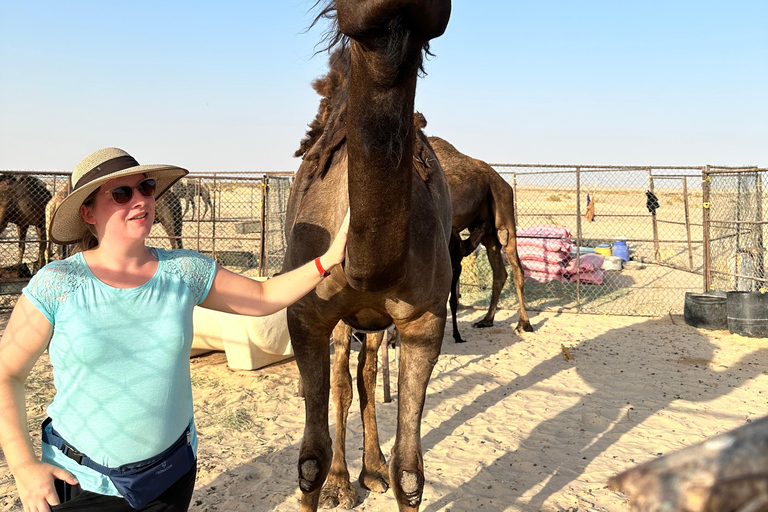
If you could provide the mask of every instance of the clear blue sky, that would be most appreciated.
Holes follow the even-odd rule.
[[[419,83],[415,105],[429,120],[428,134],[444,137],[466,153],[490,162],[643,165],[768,165],[768,1],[513,1],[456,0],[446,34],[431,44],[436,57],[427,63],[428,76]],[[326,54],[312,56],[323,27],[304,32],[313,17],[311,0],[205,2],[0,0],[0,169],[71,170],[84,155],[103,146],[121,146],[143,163],[174,163],[196,171],[225,170],[295,170],[300,162],[292,156],[319,102],[309,83],[326,70]]]

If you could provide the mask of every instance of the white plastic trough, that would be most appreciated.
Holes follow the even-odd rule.
[[[241,316],[195,307],[193,314],[194,334],[191,353],[191,357],[212,351],[225,351],[228,365],[232,369],[253,370],[293,357],[287,325],[286,309],[269,316],[259,317]]]

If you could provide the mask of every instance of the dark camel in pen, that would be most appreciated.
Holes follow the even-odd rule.
[[[452,221],[454,236],[451,247],[453,270],[452,291],[450,301],[453,323],[453,334],[455,342],[463,342],[457,327],[456,314],[458,303],[458,283],[461,272],[461,259],[472,253],[480,243],[484,244],[493,275],[492,293],[488,312],[483,319],[475,323],[474,327],[492,327],[499,298],[508,277],[501,251],[506,253],[512,272],[512,279],[518,296],[519,314],[516,332],[533,332],[525,307],[524,298],[524,277],[517,251],[513,189],[488,163],[463,154],[448,142],[438,137],[428,137],[429,141],[444,171],[450,187],[452,204]],[[426,127],[426,119],[417,112],[415,121],[420,128]],[[461,241],[457,234],[467,228],[471,234],[468,239]]]
[[[326,251],[349,206],[350,220],[346,261],[314,290],[288,309],[288,325],[305,393],[306,421],[298,462],[299,485],[303,493],[301,511],[316,511],[324,481],[339,477],[331,472],[332,452],[328,423],[330,380],[330,351],[328,341],[339,319],[359,331],[381,331],[394,322],[401,336],[397,429],[388,469],[378,446],[364,454],[363,483],[381,491],[391,486],[401,511],[418,511],[424,486],[424,471],[420,440],[420,425],[429,379],[439,355],[444,331],[451,274],[448,240],[451,232],[450,196],[445,177],[426,139],[419,134],[413,122],[416,81],[429,40],[442,34],[448,23],[451,5],[449,0],[340,0],[324,9],[320,16],[334,19],[338,27],[337,42],[347,37],[349,42],[332,56],[330,73],[314,85],[324,99],[298,154],[304,157],[291,190],[286,221],[288,245],[283,270],[288,272]]]
[[[0,174],[0,235],[10,223],[16,225],[18,236],[18,265],[22,265],[25,249],[27,229],[31,226],[35,227],[38,239],[38,255],[35,265],[34,272],[45,264],[46,244],[45,205],[50,200],[52,195],[41,180],[33,176],[6,174]]]

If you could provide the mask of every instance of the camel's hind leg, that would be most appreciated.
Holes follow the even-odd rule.
[[[301,512],[312,512],[317,510],[322,487],[328,474],[333,457],[328,423],[330,384],[330,356],[329,339],[337,322],[330,323],[330,319],[324,318],[300,301],[287,309],[287,318],[291,339],[305,394],[305,425],[299,455],[298,467],[299,485],[302,492]]]
[[[327,479],[322,489],[319,504],[321,508],[328,508],[341,507],[349,510],[357,503],[357,492],[350,482],[350,477],[345,459],[346,445],[346,436],[348,412],[352,401],[352,380],[349,371],[350,343],[352,328],[343,322],[339,322],[333,332],[335,355],[331,379],[332,394],[336,410],[336,433],[333,451],[333,458]]]
[[[520,260],[518,255],[516,237],[513,232],[510,236],[504,249],[507,255],[511,268],[512,279],[517,293],[519,305],[519,316],[518,323],[516,327],[516,332],[533,332],[534,330],[530,322],[525,308],[524,289],[524,277]]]
[[[357,384],[363,422],[364,448],[362,469],[358,479],[362,486],[372,491],[382,493],[386,492],[389,487],[389,476],[386,461],[380,447],[375,408],[375,393],[377,373],[377,355],[386,331],[366,335],[365,346],[360,350],[358,369],[358,380]]]
[[[47,247],[45,232],[45,226],[43,225],[36,226],[36,231],[38,239],[38,253],[37,266],[34,270],[34,273],[45,265],[46,257],[46,245]]]
[[[451,257],[452,275],[451,292],[449,298],[449,302],[452,319],[453,336],[455,343],[462,343],[465,341],[461,336],[458,327],[457,319],[458,301],[460,293],[459,284],[462,268],[461,262],[464,256],[462,249],[463,244],[458,233],[454,230],[449,241],[449,252]]]
[[[507,274],[503,259],[501,255],[501,245],[494,234],[488,234],[483,237],[482,242],[486,249],[486,252],[492,271],[493,278],[492,291],[489,308],[486,317],[472,325],[475,327],[492,327],[493,324],[499,298],[507,278]]]
[[[401,336],[401,348],[399,364],[398,397],[398,414],[397,433],[390,460],[390,482],[401,512],[416,512],[421,502],[424,484],[424,474],[421,444],[420,425],[428,382],[439,355],[444,333],[446,308],[443,303],[438,310],[426,313],[419,318],[409,322],[395,322]]]

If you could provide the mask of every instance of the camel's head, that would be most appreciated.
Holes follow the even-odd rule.
[[[325,38],[329,50],[340,42],[345,46],[349,39],[356,41],[368,49],[384,54],[388,60],[402,59],[414,49],[420,50],[429,55],[429,41],[443,34],[449,21],[451,10],[451,0],[330,0],[315,19],[313,25],[321,19],[330,20],[332,26]],[[419,70],[424,72],[419,60]]]
[[[424,44],[430,40],[443,34],[445,30],[450,16],[451,8],[451,0],[336,0],[338,28],[346,36],[364,43],[373,42],[389,34],[394,25],[401,25],[409,37],[420,44]]]

